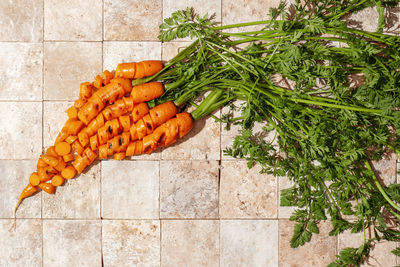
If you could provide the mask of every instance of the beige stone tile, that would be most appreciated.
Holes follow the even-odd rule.
[[[162,150],[162,159],[171,160],[220,160],[220,123],[215,121],[212,117],[205,117],[194,122],[193,129],[185,136],[181,139],[178,139],[176,143]],[[219,111],[217,111],[212,114],[219,116]]]
[[[63,186],[58,187],[54,195],[50,195],[46,193],[43,193],[42,208],[42,214],[43,218],[70,219],[96,219],[100,218],[100,162],[95,162],[81,174],[76,176],[74,179],[67,180]]]
[[[396,256],[390,252],[397,247],[395,242],[382,241],[377,243],[376,243],[370,253],[370,257],[368,259],[365,263],[361,265],[362,267],[371,266],[377,267],[384,266],[396,266]],[[352,247],[357,248],[362,245],[363,241],[363,232],[353,234],[348,230],[338,236],[338,252],[346,247]],[[371,237],[371,233],[367,230],[367,238]]]
[[[42,44],[24,43],[0,43],[0,100],[42,100],[42,65],[43,49]]]
[[[21,192],[29,182],[29,177],[32,172],[36,170],[36,161],[30,160],[0,160],[0,172],[2,175],[2,179],[0,179],[0,218],[13,218],[13,211],[15,206],[18,201]],[[41,218],[41,199],[40,194],[36,194],[26,199],[25,199],[19,207],[17,214],[18,218]]]
[[[136,266],[141,267],[156,266],[160,266],[160,221],[158,220],[151,221],[145,220],[102,220],[102,240],[103,246],[102,250],[103,256],[103,262],[104,266],[117,266],[121,267],[126,266]]]
[[[160,170],[160,214],[162,218],[218,218],[218,161],[161,161]]]
[[[66,112],[67,109],[73,105],[73,102],[68,102],[64,101],[60,102],[55,102],[51,101],[51,102],[45,101],[43,107],[43,138],[44,146],[46,147],[54,145],[54,142],[58,134],[61,130],[63,126],[68,119]]]
[[[222,0],[222,24],[225,25],[231,24],[248,22],[252,21],[263,20],[269,19],[268,14],[269,8],[273,7],[277,7],[279,5],[279,1],[273,0],[262,0],[248,1],[244,0],[230,1]],[[259,26],[250,26],[245,28],[245,30],[251,31],[262,28]],[[237,29],[233,29],[229,32],[237,32]]]
[[[372,165],[378,178],[386,185],[388,185],[396,182],[396,160],[378,160],[380,161],[376,161],[372,162]]]
[[[384,33],[390,34],[393,35],[399,35],[400,33],[400,4],[396,5],[398,6],[390,7],[385,9],[385,15],[386,25],[384,29]]]
[[[102,184],[101,188],[102,204],[102,218],[135,219],[159,219],[159,161],[119,161],[109,160],[102,162]]]
[[[40,219],[18,219],[15,230],[9,231],[10,226],[14,221],[10,219],[6,220],[0,219],[0,266],[41,266],[42,262],[42,227]]]
[[[296,210],[296,207],[288,206],[280,206],[280,201],[281,191],[282,189],[286,189],[290,187],[294,184],[292,181],[290,181],[288,177],[284,176],[278,178],[278,203],[278,218],[286,218],[286,219],[290,218],[291,214]]]
[[[104,40],[136,40],[141,41],[148,40],[158,40],[159,28],[161,21],[162,0],[139,1],[119,0],[118,1],[104,0]]]
[[[170,17],[173,12],[179,10],[184,10],[188,7],[190,8],[194,8],[195,13],[203,17],[206,13],[210,16],[215,15],[214,21],[220,23],[221,23],[221,0],[189,0],[183,1],[167,0],[163,0],[163,19]],[[190,40],[190,37],[180,39],[175,40]]]
[[[84,1],[76,0],[59,1],[55,0],[44,0],[44,36],[45,40],[51,40],[88,41],[102,41],[102,1],[94,0],[88,0]]]
[[[284,267],[287,266],[304,266],[303,263],[307,263],[307,266],[325,266],[327,265],[336,259],[337,237],[329,236],[329,232],[332,228],[331,227],[330,222],[321,222],[319,225],[319,235],[312,235],[311,241],[302,246],[294,249],[290,247],[290,241],[293,235],[294,222],[287,220],[279,220],[279,258],[280,266]]]
[[[171,60],[174,57],[181,51],[191,44],[191,42],[189,41],[170,41],[172,42],[168,42],[162,43],[162,60],[167,61]]]
[[[95,76],[102,73],[102,42],[45,42],[44,63],[44,99],[49,100],[76,100],[79,95],[79,87],[80,83],[93,81]]]
[[[221,248],[221,266],[278,266],[278,220],[221,220],[220,232]]]
[[[163,220],[162,223],[161,254],[161,266],[165,267],[186,266],[219,266],[219,221],[215,220]]]
[[[39,102],[0,102],[0,144],[1,148],[0,153],[0,159],[36,159],[42,151],[42,104]]]
[[[119,63],[126,62],[134,62],[146,60],[157,60],[161,59],[161,42],[104,42],[103,60],[103,68],[111,71],[115,69]]]
[[[49,266],[53,267],[60,266],[101,266],[101,220],[43,220],[43,266],[45,267]]]
[[[41,42],[43,34],[43,0],[34,0],[30,1],[18,0],[12,1],[0,1],[0,26],[0,41],[12,41],[35,42]]]
[[[220,218],[277,218],[277,179],[271,175],[261,174],[259,172],[261,168],[258,165],[248,170],[246,161],[221,161],[221,168],[220,193]]]
[[[371,7],[362,10],[356,13],[351,14],[351,15],[346,18],[345,19],[350,27],[355,28],[362,29],[366,31],[376,32],[378,25],[378,13],[376,9]]]

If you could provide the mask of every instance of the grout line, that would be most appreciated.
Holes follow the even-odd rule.
[[[44,34],[45,28],[45,9],[44,5],[45,5],[44,1],[42,1],[43,21],[42,20],[43,25],[42,36],[42,92],[41,97],[42,117],[42,142],[41,146],[43,151],[44,143],[44,92],[45,84],[44,80],[45,68],[44,63],[45,65],[45,47],[44,38],[45,32]],[[42,240],[41,255],[42,253],[41,266],[43,267],[44,265],[44,231],[43,210],[43,195],[41,192],[41,220],[40,218],[41,224],[42,236]]]

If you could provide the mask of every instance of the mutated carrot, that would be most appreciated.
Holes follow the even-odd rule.
[[[51,183],[54,186],[62,186],[60,185],[64,184],[65,179],[60,175],[56,175],[52,178]]]
[[[134,79],[141,78],[153,75],[160,71],[163,68],[162,61],[151,60],[149,61],[143,61],[136,63],[137,62],[126,63],[122,63],[118,64],[118,65],[115,72],[115,76],[118,77],[131,78],[129,79],[136,78]]]
[[[34,172],[30,175],[29,180],[29,181],[32,186],[36,186],[40,184],[41,180],[40,182],[40,178],[39,175],[35,172]]]
[[[52,194],[56,193],[55,192],[55,188],[52,184],[48,183],[41,183],[37,186],[41,189],[47,193]]]
[[[132,89],[131,95],[133,99],[133,103],[135,104],[149,101],[157,98],[161,96],[164,92],[164,87],[162,83],[160,82],[151,82],[143,84],[136,86],[135,85]]]
[[[68,166],[61,171],[61,176],[66,179],[70,179],[74,178],[76,174],[76,169],[72,166],[70,165]]]
[[[71,145],[67,142],[60,142],[55,145],[55,151],[59,156],[63,156],[69,154],[71,151]]]
[[[14,220],[13,224],[9,230],[11,231],[11,230],[15,228],[16,222],[16,212],[23,199],[24,199],[31,196],[38,191],[37,187],[30,184],[28,184],[22,191],[20,195],[19,199],[14,209]]]

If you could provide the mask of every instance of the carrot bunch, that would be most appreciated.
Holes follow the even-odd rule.
[[[79,99],[66,111],[68,118],[55,140],[54,145],[49,147],[39,158],[37,164],[37,170],[30,175],[29,183],[22,191],[14,211],[15,218],[17,209],[22,200],[41,190],[53,195],[57,187],[63,185],[66,180],[71,179],[81,173],[97,159],[105,159],[112,155],[115,160],[121,160],[128,156],[151,153],[157,149],[173,144],[178,138],[187,134],[193,126],[193,120],[190,114],[186,112],[178,113],[178,109],[173,102],[165,102],[150,109],[146,102],[160,97],[165,91],[162,82],[151,82],[132,87],[132,80],[153,75],[160,71],[164,65],[159,61],[143,61],[136,63],[122,63],[117,66],[114,77],[112,72],[105,70],[101,75],[97,75],[93,82],[85,82],[80,85]]]

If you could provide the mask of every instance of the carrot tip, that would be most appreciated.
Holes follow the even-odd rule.
[[[20,198],[16,205],[14,209],[14,219],[13,223],[10,228],[9,231],[10,232],[14,230],[15,230],[16,226],[16,214],[17,210],[23,199],[24,198]]]

